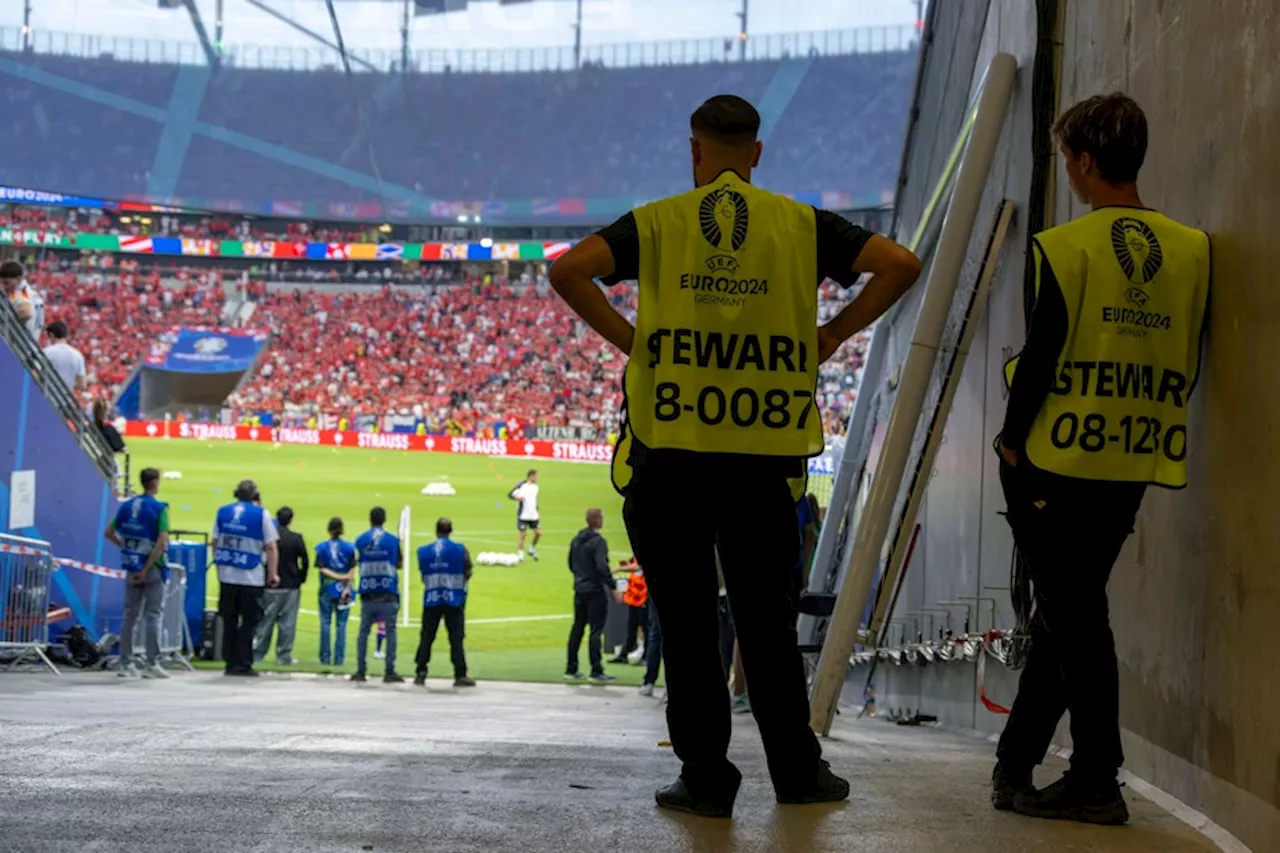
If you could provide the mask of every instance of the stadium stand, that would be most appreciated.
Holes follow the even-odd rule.
[[[690,109],[709,95],[728,90],[759,101],[779,72],[781,60],[633,68],[585,67],[578,71],[395,75],[359,74],[347,81],[338,71],[284,71],[226,67],[207,82],[199,120],[365,176],[432,198],[473,200],[534,199],[654,198],[688,188],[687,119]],[[6,73],[0,134],[25,141],[0,161],[0,183],[120,198],[145,196],[159,141],[156,121],[141,114],[166,107],[177,71],[174,66],[50,55],[5,53],[3,59],[57,78],[57,86]],[[777,191],[843,193],[859,204],[879,204],[893,186],[916,59],[913,50],[807,59],[802,81],[768,141],[760,172],[762,184]],[[222,200],[219,209],[283,200],[355,203],[381,201],[376,185],[357,186],[298,163],[291,165],[198,133],[193,137],[172,194],[187,199]],[[106,103],[111,96],[130,98],[129,110]],[[369,126],[362,128],[358,103]]]
[[[428,286],[272,285],[246,277],[243,268],[208,265],[200,267],[144,266],[135,258],[87,253],[78,260],[45,258],[29,270],[28,279],[46,298],[49,320],[64,319],[88,363],[88,386],[82,400],[113,399],[154,344],[178,326],[222,327],[227,297],[257,302],[248,325],[272,333],[270,348],[257,374],[227,402],[238,413],[348,416],[412,412],[419,406],[432,423],[454,420],[467,430],[515,418],[523,423],[612,429],[620,403],[621,358],[573,316],[542,280],[520,281],[466,275],[439,265],[426,265]],[[860,337],[846,344],[820,373],[819,400],[830,430],[838,430],[857,395],[855,372],[865,354],[866,338]],[[847,301],[847,292],[828,281],[821,290],[820,311],[828,318]],[[607,293],[618,309],[634,316],[635,290],[622,284]]]

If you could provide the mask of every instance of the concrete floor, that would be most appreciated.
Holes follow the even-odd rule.
[[[530,851],[636,853],[695,851],[1040,851],[1083,850],[1184,851],[1217,849],[1190,828],[1131,792],[1132,826],[1111,830],[1033,820],[991,811],[986,795],[993,748],[983,741],[926,729],[905,729],[877,721],[841,721],[825,749],[835,768],[853,780],[853,799],[839,806],[778,807],[767,784],[759,742],[751,717],[736,717],[733,756],[746,776],[733,822],[674,816],[655,810],[651,791],[677,774],[660,706],[629,688],[488,684],[460,693],[443,680],[423,689],[280,676],[249,682],[203,673],[177,676],[169,682],[121,681],[110,675],[71,673],[61,677],[17,674],[0,677],[0,850],[7,851],[428,851]],[[1046,783],[1061,768],[1044,768]]]

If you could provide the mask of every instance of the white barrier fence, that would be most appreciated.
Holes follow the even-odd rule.
[[[9,662],[8,670],[12,670],[28,660],[46,665],[54,674],[61,674],[46,654],[49,633],[48,620],[52,576],[57,566],[49,542],[0,533],[0,650],[15,650],[19,654]]]
[[[176,663],[194,672],[190,661],[195,654],[194,644],[185,612],[186,570],[182,565],[169,562],[162,603],[159,643],[159,662],[164,663]],[[145,619],[140,616],[134,625],[133,638],[134,657],[138,658],[145,653]]]

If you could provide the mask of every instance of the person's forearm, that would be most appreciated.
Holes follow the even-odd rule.
[[[609,304],[608,300],[591,278],[575,276],[553,282],[553,287],[575,313],[604,338],[626,354],[630,354],[635,329]]]
[[[916,280],[916,274],[905,272],[899,273],[886,273],[875,275],[866,283],[856,298],[822,327],[829,333],[843,342],[855,334],[871,325],[892,307],[906,292]]]
[[[268,577],[278,579],[278,552],[274,544],[267,547],[267,561]]]

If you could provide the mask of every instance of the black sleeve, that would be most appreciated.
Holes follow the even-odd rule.
[[[301,534],[297,534],[297,545],[299,553],[298,559],[300,566],[300,584],[305,583],[310,566],[310,560],[309,553],[304,539]]]
[[[607,592],[612,592],[615,588],[613,576],[609,566],[607,541],[601,536],[596,545],[596,552],[594,556],[595,567],[602,584]]]
[[[473,569],[473,562],[468,550],[464,544],[463,549],[463,561],[464,569],[469,570]]]
[[[1010,390],[1006,415],[1000,439],[1001,445],[1019,453],[1023,452],[1028,434],[1054,383],[1058,359],[1065,344],[1068,330],[1068,320],[1065,299],[1052,268],[1039,245],[1033,241],[1034,273],[1038,280],[1035,303],[1025,346],[1019,357]]]
[[[595,233],[608,243],[615,265],[615,273],[600,280],[605,286],[612,286],[622,281],[635,280],[639,273],[639,239],[635,215],[629,212],[608,226]]]
[[[855,262],[872,235],[870,231],[855,225],[839,215],[823,209],[815,208],[815,217],[819,284],[823,278],[829,278],[846,287],[856,284],[860,276],[852,270]]]

